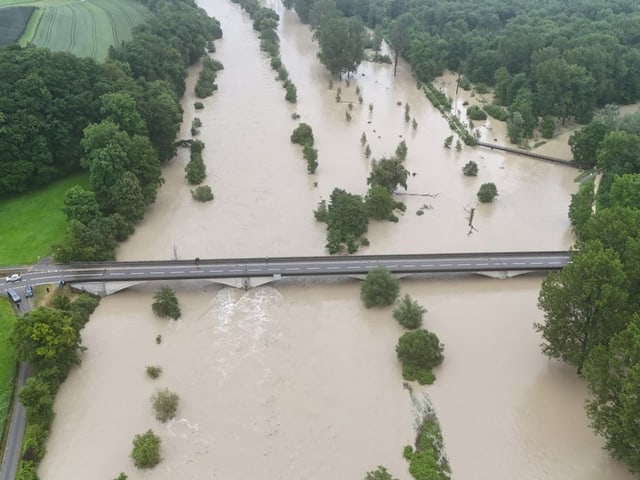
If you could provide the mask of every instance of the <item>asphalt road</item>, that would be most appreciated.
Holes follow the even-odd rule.
[[[212,278],[316,276],[329,275],[333,276],[366,274],[371,269],[382,266],[397,274],[515,271],[547,271],[561,269],[569,259],[569,252],[515,252],[491,253],[360,256],[299,257],[220,259],[201,259],[130,262],[101,262],[78,264],[54,264],[43,266],[35,266],[22,272],[22,281],[8,284],[0,278],[0,290],[4,292],[9,288],[14,288],[23,298],[26,284],[34,285],[56,283],[62,280],[75,283],[88,282],[198,279]]]

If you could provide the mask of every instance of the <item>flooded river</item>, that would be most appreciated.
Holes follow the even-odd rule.
[[[410,480],[401,449],[413,441],[413,411],[393,349],[402,332],[388,310],[367,310],[361,305],[357,280],[296,279],[246,291],[197,282],[174,282],[184,315],[177,323],[154,318],[150,307],[154,286],[141,286],[104,299],[82,335],[88,352],[57,395],[54,427],[40,472],[43,479],[114,478],[122,470],[132,479],[338,479],[357,479],[381,464],[401,480]],[[166,183],[133,237],[120,247],[121,260],[324,254],[325,230],[311,214],[320,199],[328,197],[334,187],[365,194],[369,162],[363,155],[359,137],[365,131],[375,158],[392,154],[401,139],[410,147],[406,167],[411,171],[405,213],[398,224],[372,222],[368,236],[372,244],[362,253],[546,250],[566,249],[571,243],[567,207],[577,171],[491,151],[443,149],[443,139],[450,134],[446,123],[419,90],[403,62],[395,79],[389,65],[363,63],[348,87],[343,81],[329,89],[330,77],[318,62],[309,30],[275,1],[266,2],[280,13],[281,56],[298,90],[298,105],[288,104],[246,14],[226,0],[200,0],[200,4],[220,20],[225,34],[214,55],[224,63],[215,96],[205,100],[205,109],[195,114],[192,93],[185,96],[182,137],[187,139],[193,116],[201,117],[209,184],[214,188],[214,203],[194,204],[183,176],[188,152],[183,150],[164,171]],[[602,442],[591,433],[584,411],[585,387],[572,370],[541,356],[532,323],[543,318],[535,306],[542,277],[533,276],[507,280],[445,276],[436,278],[403,280],[402,287],[428,309],[425,323],[447,346],[435,385],[417,390],[430,394],[441,421],[446,447],[456,479],[523,479],[584,480],[633,478],[601,449]],[[162,437],[164,462],[150,472],[137,471],[129,457],[132,437],[152,427]],[[320,165],[316,175],[309,176],[299,147],[289,143],[295,111],[313,128]],[[177,419],[163,426],[153,418],[149,398],[157,387],[167,387],[181,395]],[[492,205],[477,205],[475,194],[481,182],[497,184],[499,197]],[[478,178],[463,178],[460,168],[471,159],[481,166]],[[164,372],[158,380],[148,380],[143,369],[150,364],[162,365]],[[418,124],[416,131],[403,119],[405,103]],[[466,216],[475,207],[475,231],[469,236]],[[194,67],[188,83],[191,92],[198,72]],[[353,105],[351,123],[344,118],[350,101]],[[335,102],[336,87],[342,88],[342,102]],[[487,124],[483,136],[498,132]],[[359,105],[355,87],[359,87],[364,103]]]

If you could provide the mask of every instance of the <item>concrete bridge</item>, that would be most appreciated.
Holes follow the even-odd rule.
[[[251,288],[288,277],[311,276],[348,276],[360,278],[376,267],[384,267],[399,276],[440,273],[473,273],[499,278],[505,278],[529,272],[559,270],[569,261],[570,253],[566,251],[530,252],[502,252],[393,255],[298,257],[170,260],[163,261],[103,262],[39,265],[22,270],[22,281],[10,284],[0,282],[0,288],[3,292],[12,287],[19,293],[24,286],[65,282],[100,295],[108,295],[129,287],[149,281],[186,280],[196,279],[207,280],[239,288]]]

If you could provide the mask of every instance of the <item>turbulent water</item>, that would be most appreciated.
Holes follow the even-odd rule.
[[[156,319],[149,308],[155,286],[141,286],[103,300],[82,335],[87,351],[81,367],[72,372],[56,399],[56,420],[40,472],[43,479],[113,478],[122,470],[132,479],[353,479],[382,464],[401,480],[410,479],[401,449],[414,440],[412,408],[393,349],[402,332],[388,310],[367,310],[361,305],[357,280],[295,280],[247,291],[194,282],[174,282],[184,315],[177,323]],[[410,147],[406,167],[411,171],[405,213],[398,224],[373,222],[368,233],[371,244],[363,253],[546,250],[566,249],[572,242],[566,212],[577,171],[491,151],[465,148],[460,152],[442,147],[449,127],[419,90],[403,62],[395,79],[389,65],[364,63],[349,83],[333,82],[315,57],[317,49],[307,28],[275,1],[266,2],[281,14],[280,31],[282,58],[298,91],[298,105],[288,104],[246,14],[226,0],[200,0],[200,4],[221,21],[224,34],[215,55],[225,66],[218,79],[219,89],[196,114],[191,93],[185,97],[182,137],[187,139],[192,118],[201,117],[209,184],[214,188],[215,202],[196,205],[183,178],[188,152],[183,150],[164,171],[166,183],[133,237],[120,247],[119,259],[193,258],[324,254],[325,230],[313,218],[312,209],[336,187],[364,194],[370,161],[364,157],[359,137],[365,131],[375,158],[392,154],[401,139]],[[585,387],[572,370],[541,356],[532,323],[543,318],[535,306],[541,278],[535,276],[499,281],[482,277],[444,277],[403,280],[402,287],[428,309],[425,324],[444,341],[446,357],[433,386],[418,390],[431,396],[442,425],[446,447],[456,479],[626,479],[631,477],[601,449],[602,442],[591,433],[584,411]],[[129,457],[132,437],[152,427],[162,437],[164,462],[150,472],[137,471]],[[320,165],[316,175],[308,176],[300,148],[289,142],[295,111],[313,128]],[[181,396],[178,418],[163,426],[152,415],[149,398],[157,387],[170,388]],[[481,183],[493,181],[500,195],[492,205],[478,205],[474,195]],[[505,135],[498,121],[479,126],[485,139]],[[481,166],[478,178],[462,177],[461,167],[471,159]],[[568,155],[562,141],[545,144],[546,154]],[[159,380],[148,380],[143,369],[150,364],[163,366]],[[415,130],[403,119],[406,102],[419,127]],[[454,79],[443,76],[443,86],[453,97]],[[473,207],[475,230],[469,236],[468,215]],[[198,72],[193,68],[188,83],[190,93]],[[337,86],[343,91],[340,104],[335,99]],[[359,105],[355,87],[359,87],[364,103]],[[352,121],[344,119],[350,101]]]

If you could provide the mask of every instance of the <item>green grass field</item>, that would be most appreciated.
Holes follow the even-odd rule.
[[[81,185],[88,188],[88,175],[79,175],[56,182],[46,187],[13,197],[0,199],[0,257],[0,265],[6,265],[29,264],[37,262],[39,257],[47,256],[51,250],[51,245],[61,242],[64,237],[66,226],[66,218],[62,211],[64,195],[67,189],[74,185]]]
[[[8,300],[0,297],[0,434],[5,423],[6,416],[13,392],[13,384],[16,368],[17,361],[14,347],[10,340],[11,333],[16,319],[11,305]]]
[[[90,57],[100,60],[106,58],[109,47],[130,39],[132,28],[145,20],[148,10],[143,5],[133,0],[83,0],[0,0],[0,7],[11,6],[37,6],[38,8],[30,20],[20,41],[21,45],[31,42],[37,46],[48,48],[54,51],[66,51],[81,57]]]

